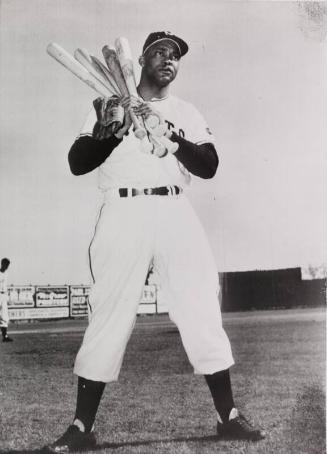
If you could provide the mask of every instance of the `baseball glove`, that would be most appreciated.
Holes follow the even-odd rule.
[[[93,105],[95,109],[97,117],[97,121],[94,127],[93,132],[93,137],[97,140],[102,140],[108,138],[117,132],[121,127],[124,121],[124,108],[120,104],[118,96],[114,96],[110,98],[105,98],[99,97],[93,101]]]

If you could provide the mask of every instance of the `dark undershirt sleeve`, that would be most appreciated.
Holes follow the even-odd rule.
[[[102,140],[97,140],[90,136],[82,136],[77,138],[71,148],[68,155],[68,160],[71,171],[74,175],[82,175],[92,171],[103,163],[122,140],[112,136],[110,138]]]
[[[83,136],[76,139],[69,152],[68,159],[71,171],[75,175],[82,175],[92,171],[103,163],[108,157],[114,149],[122,141],[115,136],[99,141],[90,136]],[[207,179],[211,178],[215,175],[219,162],[216,150],[212,143],[206,143],[199,145],[194,144],[179,136],[173,132],[171,140],[179,144],[179,148],[175,154],[176,157],[190,173],[201,178]]]
[[[205,143],[198,145],[194,144],[179,136],[173,132],[171,137],[171,141],[179,143],[179,149],[174,154],[178,160],[182,163],[187,170],[194,175],[204,179],[209,179],[213,177],[217,170],[219,162],[218,156],[215,147],[212,143]]]

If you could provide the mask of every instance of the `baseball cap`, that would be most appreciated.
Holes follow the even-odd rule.
[[[145,42],[143,48],[143,54],[154,44],[161,41],[165,40],[169,40],[174,42],[177,46],[180,52],[180,55],[183,56],[188,52],[188,46],[186,42],[180,38],[168,31],[159,31],[161,32],[156,32],[150,33]]]

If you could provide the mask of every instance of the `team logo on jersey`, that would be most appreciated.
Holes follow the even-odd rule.
[[[210,135],[212,135],[212,133],[210,129],[209,128],[208,126],[206,129],[206,132]]]
[[[175,130],[175,125],[171,122],[167,120],[164,121],[166,122],[168,126],[168,130]],[[178,131],[178,135],[183,138],[185,138],[185,134],[184,130],[180,128]]]

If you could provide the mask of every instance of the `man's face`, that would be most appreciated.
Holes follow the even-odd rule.
[[[175,78],[178,72],[179,67],[180,55],[177,45],[169,41],[163,41],[150,47],[143,57],[144,62],[143,71],[147,74],[148,79],[160,87],[164,87],[171,83]]]

